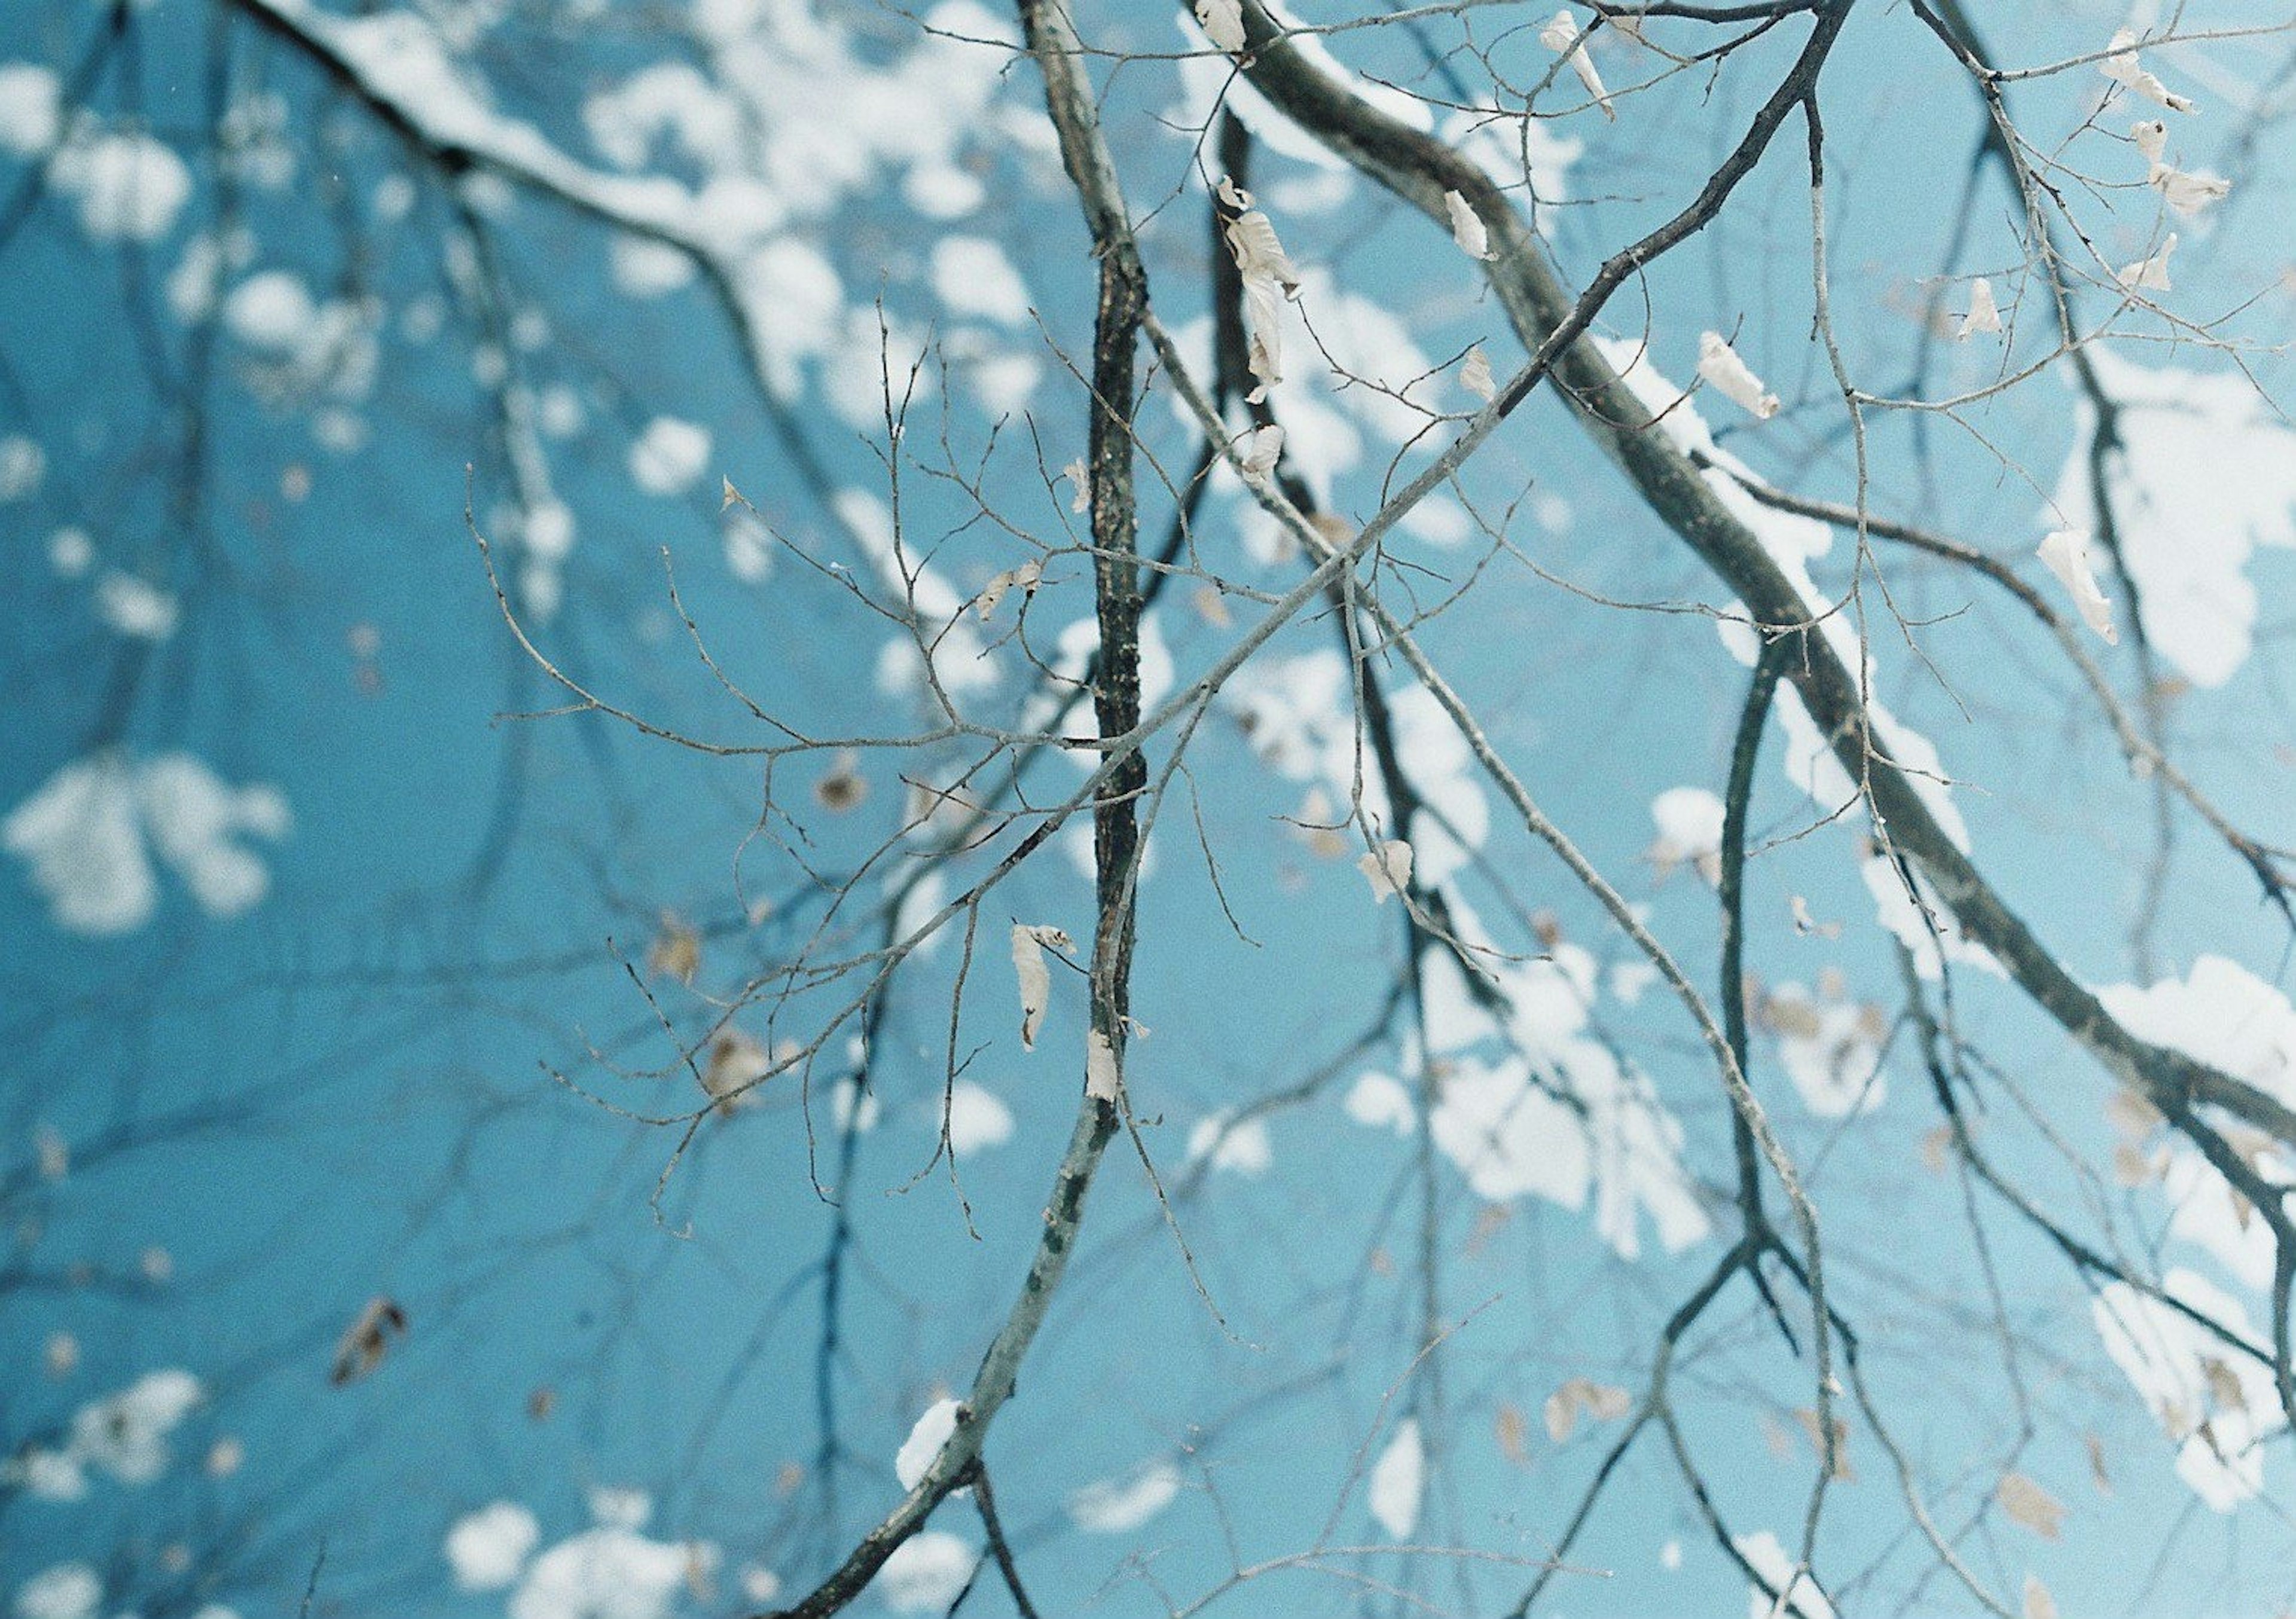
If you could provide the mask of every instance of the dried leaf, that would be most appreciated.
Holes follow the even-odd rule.
[[[2169,259],[2180,241],[2177,233],[2172,232],[2168,234],[2156,252],[2147,258],[2125,266],[2116,272],[2116,279],[2125,289],[2135,290],[2174,290],[2168,268]]]
[[[1763,384],[1720,333],[1710,331],[1702,334],[1698,373],[1725,396],[1759,419],[1766,421],[1775,415],[1781,406],[1778,397],[1767,391]]]
[[[2030,1476],[2013,1471],[2004,1476],[1997,1488],[1997,1498],[2006,1515],[2013,1521],[2044,1539],[2054,1541],[2061,1538],[2066,1510],[2062,1504]]]
[[[2112,604],[2098,586],[2090,550],[2090,536],[2084,530],[2066,529],[2048,533],[2035,554],[2067,590],[2084,621],[2109,644],[2118,644]]]
[[[1987,278],[1978,277],[1971,283],[1968,309],[1956,332],[1956,340],[1964,340],[1976,333],[2000,333],[2004,328],[2001,315],[1989,282]]]
[[[1460,374],[1461,384],[1467,391],[1488,403],[1496,398],[1496,386],[1488,358],[1479,345],[1468,349]]]
[[[857,750],[848,749],[840,752],[830,773],[816,783],[814,791],[817,802],[833,813],[843,814],[857,808],[867,797],[867,782],[858,771],[859,757]]]
[[[1065,953],[1073,946],[1070,936],[1057,927],[1015,924],[1012,929],[1011,947],[1018,984],[1021,1015],[1021,1034],[1024,1049],[1033,1050],[1050,998],[1049,967],[1043,952],[1048,947]]]
[[[730,1026],[719,1030],[709,1044],[708,1059],[701,1071],[702,1088],[721,1110],[730,1110],[756,1101],[755,1088],[772,1067],[770,1057],[761,1043],[740,1029]]]
[[[1573,1377],[1559,1387],[1546,1402],[1543,1415],[1549,1438],[1558,1445],[1567,1441],[1582,1414],[1596,1421],[1612,1421],[1623,1418],[1632,1410],[1632,1397],[1625,1388],[1598,1383],[1583,1377]]]
[[[1259,383],[1246,398],[1259,404],[1281,380],[1281,302],[1297,296],[1301,279],[1286,254],[1267,216],[1255,208],[1250,195],[1224,176],[1217,186],[1219,199],[1234,214],[1225,227],[1225,237],[1243,283],[1249,343],[1248,367]]]
[[[1445,201],[1455,241],[1463,252],[1472,258],[1487,262],[1496,257],[1489,245],[1487,225],[1461,192],[1453,190],[1446,192]]]
[[[1218,49],[1231,54],[1240,54],[1247,48],[1240,0],[1194,0],[1193,13],[1206,34]]]
[[[1088,512],[1090,503],[1090,482],[1088,470],[1082,458],[1074,459],[1063,468],[1062,476],[1071,482],[1073,491],[1070,501],[1070,511],[1079,514]]]
[[[1497,1409],[1494,1422],[1495,1437],[1503,1455],[1516,1467],[1528,1465],[1529,1459],[1527,1422],[1520,1410],[1511,1403],[1502,1402]]]
[[[1390,839],[1382,842],[1358,858],[1357,866],[1369,884],[1375,904],[1383,904],[1391,896],[1405,893],[1410,884],[1414,855],[1411,845],[1404,839]]]
[[[1798,894],[1791,896],[1790,908],[1797,933],[1807,936],[1814,935],[1829,940],[1840,938],[1843,925],[1838,921],[1818,922],[1813,920],[1806,897]]]
[[[1615,121],[1616,112],[1604,85],[1584,45],[1577,24],[1570,11],[1562,10],[1540,30],[1541,44],[1559,54],[1565,54],[1591,98],[1598,104],[1605,118]]]
[[[1246,483],[1257,488],[1266,487],[1281,456],[1284,440],[1284,430],[1281,425],[1269,423],[1239,436],[1230,446],[1237,456],[1241,473]]]
[[[2195,109],[2191,99],[2169,92],[2155,75],[2143,68],[2136,47],[2136,32],[2124,28],[2114,33],[2108,48],[2112,53],[2098,63],[2100,74],[2143,97],[2175,111],[2190,113]]]
[[[1015,588],[1020,589],[1025,598],[1032,597],[1041,583],[1043,564],[1040,558],[1000,573],[990,579],[975,601],[975,609],[980,621],[986,622],[990,618],[1006,594]]]
[[[392,1341],[406,1330],[407,1320],[401,1307],[388,1296],[379,1296],[370,1300],[340,1341],[333,1361],[330,1380],[335,1386],[342,1386],[371,1374],[380,1364]]]
[[[1849,1428],[1846,1419],[1837,1415],[1832,1420],[1834,1440],[1832,1477],[1836,1481],[1846,1483],[1855,1482],[1856,1475],[1850,1464],[1848,1451]],[[1824,1451],[1817,1412],[1812,1408],[1799,1408],[1793,1413],[1814,1452],[1823,1460]]]
[[[2038,1576],[2029,1574],[2025,1582],[2022,1601],[2022,1619],[2059,1619],[2059,1610],[2051,1594]]]
[[[668,977],[690,986],[701,966],[700,936],[675,912],[665,909],[660,914],[657,935],[649,950],[647,961],[648,971],[657,977]]]

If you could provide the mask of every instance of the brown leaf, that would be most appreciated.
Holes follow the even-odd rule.
[[[2084,1435],[2094,1485],[2100,1494],[2112,1494],[2112,1485],[2106,1462],[2105,1451],[2102,1440],[2093,1433]]]
[[[657,977],[668,977],[690,986],[701,965],[701,941],[698,933],[674,912],[666,909],[660,913],[659,931],[650,948],[647,960],[648,971]]]
[[[2005,1512],[2013,1521],[2044,1539],[2054,1541],[2061,1538],[2066,1509],[2052,1494],[2028,1476],[2013,1471],[2004,1476],[1997,1488],[1997,1497]]]
[[[1834,1436],[1834,1451],[1832,1476],[1837,1481],[1846,1483],[1855,1482],[1856,1475],[1849,1459],[1848,1447],[1849,1430],[1846,1419],[1837,1415],[1831,1420]],[[1812,1408],[1800,1408],[1793,1413],[1814,1452],[1822,1459],[1824,1451],[1817,1412]]]
[[[402,1308],[388,1296],[379,1296],[370,1300],[339,1343],[331,1374],[331,1383],[339,1387],[368,1376],[379,1366],[392,1340],[405,1332],[408,1324]]]
[[[1518,1466],[1527,1465],[1529,1460],[1527,1421],[1519,1409],[1511,1403],[1502,1402],[1497,1410],[1495,1419],[1495,1436],[1502,1452],[1509,1461]]]

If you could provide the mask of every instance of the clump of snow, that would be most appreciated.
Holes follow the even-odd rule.
[[[1372,1515],[1392,1538],[1408,1541],[1418,1525],[1425,1482],[1425,1454],[1418,1421],[1407,1417],[1398,1424],[1393,1436],[1371,1469],[1366,1500]]]
[[[707,470],[714,441],[706,427],[664,415],[651,421],[629,448],[628,465],[632,479],[648,494],[672,497],[687,492]]]
[[[62,102],[61,86],[55,72],[46,67],[29,62],[0,63],[0,151],[19,158],[35,158],[53,145],[61,130]]]
[[[1409,1135],[1416,1127],[1416,1109],[1410,1092],[1392,1075],[1373,1072],[1360,1076],[1346,1098],[1345,1107],[1349,1118],[1369,1128],[1391,1130],[1401,1135]]]
[[[534,1558],[508,1601],[508,1619],[666,1619],[680,1595],[717,1564],[718,1549],[705,1542],[679,1543],[652,1540],[642,1532],[652,1504],[642,1491],[603,1490],[593,1492],[594,1526],[556,1543]]]
[[[18,1591],[14,1602],[15,1619],[94,1619],[102,1599],[102,1582],[94,1568],[83,1561],[56,1565],[27,1580]]]
[[[1016,1124],[1009,1108],[996,1095],[977,1083],[959,1080],[952,1089],[947,1102],[947,1123],[951,1150],[962,1157],[1010,1141]]]
[[[119,569],[108,569],[96,583],[94,596],[96,614],[107,626],[123,635],[155,642],[166,640],[176,629],[180,608],[175,596],[135,575]]]
[[[138,131],[95,130],[68,142],[50,162],[50,179],[58,191],[75,200],[83,230],[93,239],[151,242],[168,233],[193,193],[192,176],[181,157],[168,143]]]
[[[1795,1577],[1794,1564],[1775,1533],[1766,1530],[1735,1537],[1732,1542],[1749,1565],[1770,1587],[1769,1592],[1758,1586],[1750,1591],[1749,1619],[1835,1619],[1835,1610],[1806,1574]],[[1783,1592],[1786,1599],[1782,1606],[1770,1591]]]
[[[933,290],[945,307],[952,313],[981,317],[1016,326],[1029,323],[1029,301],[1027,287],[1002,248],[988,238],[955,234],[939,240],[933,248],[931,263]]]
[[[927,1530],[912,1536],[890,1555],[871,1585],[890,1609],[898,1615],[946,1610],[970,1578],[978,1558],[972,1549],[953,1533]]]
[[[2250,657],[2259,598],[2246,571],[2256,549],[2296,547],[2296,433],[2238,370],[2214,373],[2136,365],[2099,346],[2088,353],[2103,393],[2114,402],[2117,448],[2105,461],[2105,482],[2122,557],[2136,588],[2136,609],[2152,645],[2191,682],[2202,687],[2222,686]],[[2077,431],[2048,515],[2051,527],[2102,532],[2089,474],[2095,414],[2085,396],[2076,405]]]
[[[1762,1009],[1764,1021],[1776,1037],[1781,1060],[1807,1108],[1818,1117],[1840,1117],[1879,1108],[1886,1095],[1886,1084],[1878,1068],[1887,1024],[1879,1008],[1848,998],[1837,973],[1823,975],[1816,994],[1798,983],[1782,984],[1766,998]]]
[[[26,862],[59,927],[102,936],[131,931],[151,920],[159,900],[152,855],[181,879],[204,910],[221,919],[239,915],[263,899],[269,887],[268,867],[242,841],[250,838],[278,839],[290,830],[286,801],[270,786],[230,787],[189,753],[167,753],[138,764],[119,750],[107,749],[67,765],[0,822],[0,846]]]
[[[1646,854],[1662,873],[1682,864],[1693,864],[1708,882],[1719,884],[1721,874],[1721,851],[1726,808],[1720,797],[1707,789],[1685,786],[1666,789],[1654,798],[1650,808],[1658,836]]]
[[[2264,1439],[2281,1427],[2278,1399],[2270,1366],[2228,1345],[2171,1306],[2117,1281],[2102,1288],[2092,1304],[2092,1318],[2106,1348],[2177,1449],[2178,1476],[2212,1509],[2226,1513],[2263,1490]],[[2162,1293],[2251,1342],[2257,1341],[2240,1303],[2190,1271],[2172,1269],[2162,1277]]]
[[[0,503],[9,503],[29,498],[37,493],[45,478],[46,454],[39,442],[19,434],[0,437]]]
[[[1123,1479],[1100,1481],[1079,1489],[1069,1500],[1070,1519],[1087,1533],[1112,1534],[1128,1533],[1141,1527],[1166,1509],[1177,1496],[1183,1483],[1178,1469],[1168,1460],[1156,1460]]]
[[[457,1519],[449,1529],[444,1547],[458,1588],[475,1591],[504,1589],[515,1582],[526,1560],[539,1541],[540,1531],[533,1514],[521,1504],[499,1500]]]
[[[963,1403],[954,1397],[944,1397],[931,1404],[919,1418],[897,1454],[895,1461],[896,1476],[903,1491],[914,1490],[930,1469],[955,1432]]]
[[[1264,1173],[1273,1164],[1272,1145],[1263,1121],[1255,1117],[1234,1123],[1227,1112],[1217,1112],[1200,1120],[1192,1127],[1187,1144],[1187,1158],[1192,1164],[1208,1158],[1211,1169],[1250,1175]]]

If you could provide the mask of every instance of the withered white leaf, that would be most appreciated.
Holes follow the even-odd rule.
[[[2101,75],[2144,98],[2173,110],[2188,113],[2194,110],[2194,104],[2189,98],[2169,92],[2157,77],[2142,66],[2136,46],[2136,35],[2134,29],[2124,28],[2114,33],[2108,48],[2112,53],[2097,63]]]
[[[1084,460],[1080,457],[1071,461],[1062,470],[1062,476],[1071,482],[1073,491],[1070,500],[1070,511],[1080,514],[1087,512],[1090,505],[1090,485],[1088,470]]]
[[[2116,274],[2116,279],[2124,288],[2131,290],[2174,290],[2168,268],[2169,259],[2178,245],[2179,236],[2174,232],[2168,233],[2156,253],[2122,267]]]
[[[1488,356],[1479,345],[1471,348],[1467,352],[1460,373],[1461,385],[1468,391],[1488,403],[1496,398],[1496,386]]]
[[[1608,119],[1615,120],[1616,113],[1607,89],[1581,39],[1580,31],[1568,9],[1557,12],[1554,18],[1540,29],[1540,42],[1559,55],[1565,54],[1587,91]]]
[[[2168,130],[2164,121],[2155,119],[2138,122],[2131,127],[2131,137],[2148,161],[2147,184],[2159,191],[2174,212],[2187,217],[2198,215],[2229,194],[2230,181],[2210,173],[2181,171],[2165,161]]]
[[[1489,244],[1487,226],[1462,192],[1454,190],[1446,192],[1445,200],[1455,241],[1464,253],[1476,260],[1489,260],[1495,257]]]
[[[1811,935],[1829,939],[1838,938],[1843,930],[1840,921],[1821,922],[1815,920],[1804,895],[1795,894],[1791,896],[1791,912],[1797,933],[1807,936]]]
[[[1040,558],[1013,568],[1001,572],[990,579],[975,601],[975,611],[983,623],[989,619],[1006,594],[1015,588],[1021,589],[1024,597],[1031,597],[1041,582],[1043,565]]]
[[[2038,1576],[2029,1574],[2023,1588],[2022,1608],[2023,1619],[2059,1619],[2059,1611],[2052,1595]]]
[[[2054,1540],[2061,1538],[2066,1509],[2054,1497],[2030,1476],[2013,1471],[2005,1475],[1997,1488],[1997,1498],[2005,1512],[2013,1521],[2044,1539]]]
[[[1284,440],[1284,430],[1280,424],[1269,423],[1239,436],[1232,446],[1236,451],[1242,476],[1247,483],[1256,487],[1264,487],[1271,476],[1281,456]]]
[[[1409,842],[1402,839],[1390,839],[1382,842],[1358,858],[1357,864],[1370,886],[1375,904],[1383,904],[1390,896],[1405,893],[1410,882],[1414,854]]]
[[[1543,1418],[1550,1439],[1558,1445],[1568,1441],[1582,1413],[1597,1421],[1612,1421],[1625,1417],[1632,1408],[1632,1397],[1625,1388],[1598,1383],[1584,1377],[1573,1377],[1555,1390],[1544,1404]]]
[[[1260,383],[1246,397],[1254,404],[1265,399],[1268,389],[1282,381],[1281,327],[1283,300],[1297,296],[1301,282],[1267,215],[1255,208],[1251,195],[1224,176],[1217,186],[1218,198],[1234,213],[1223,233],[1243,282],[1249,343],[1248,367]]]
[[[2001,315],[1989,282],[1986,277],[1973,279],[1969,290],[1969,307],[1956,334],[1956,340],[1965,340],[1976,333],[1999,333],[2004,330]]]
[[[1725,396],[1759,419],[1766,421],[1775,415],[1781,406],[1778,397],[1766,390],[1760,379],[1749,368],[1722,334],[1710,331],[1702,333],[1699,374]]]
[[[1246,49],[1246,39],[1239,0],[1194,0],[1193,10],[1197,20],[1216,46],[1231,54],[1239,54]]]
[[[1024,1049],[1032,1050],[1050,999],[1050,970],[1044,953],[1046,947],[1066,952],[1073,943],[1065,931],[1056,927],[1015,923],[1012,930],[1011,947],[1018,984],[1021,1014],[1021,1034]]]
[[[1111,1042],[1107,1034],[1096,1029],[1086,1031],[1086,1095],[1092,1099],[1113,1103],[1119,1100],[1121,1085],[1119,1067]]]
[[[756,1100],[754,1088],[771,1068],[771,1059],[764,1045],[744,1032],[730,1026],[719,1031],[709,1044],[707,1061],[701,1073],[703,1090],[722,1110],[729,1111]]]
[[[674,912],[665,909],[660,913],[659,932],[649,948],[647,964],[650,974],[672,978],[691,986],[701,965],[701,939],[698,932]]]
[[[2088,534],[2077,528],[2049,532],[2035,553],[2063,586],[2072,599],[2084,621],[2109,644],[2118,644],[2112,602],[2103,594],[2095,578]]]

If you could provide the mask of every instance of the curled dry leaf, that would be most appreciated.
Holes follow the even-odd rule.
[[[1224,176],[1218,184],[1218,199],[1233,213],[1225,228],[1225,238],[1242,279],[1250,348],[1247,365],[1259,384],[1247,397],[1252,404],[1264,400],[1269,388],[1282,381],[1281,347],[1282,302],[1297,296],[1301,282],[1267,216],[1255,208],[1251,195]]]
[[[2090,548],[2090,536],[2083,530],[2067,529],[2048,533],[2035,554],[2066,589],[2085,623],[2109,644],[2118,644],[2112,604],[2103,593],[2096,580]]]
[[[1488,260],[1496,257],[1489,245],[1487,225],[1462,192],[1454,190],[1445,192],[1445,201],[1455,241],[1469,258],[1479,260]]]
[[[2066,1509],[2052,1494],[2028,1476],[2013,1471],[2005,1475],[1997,1488],[1997,1498],[2007,1517],[2043,1539],[2054,1540],[2061,1538]]]
[[[1555,1390],[1546,1402],[1543,1415],[1549,1438],[1556,1444],[1565,1443],[1576,1427],[1582,1414],[1602,1423],[1623,1419],[1632,1410],[1632,1398],[1625,1388],[1598,1383],[1583,1377],[1573,1377]]]
[[[1977,333],[2000,333],[2003,329],[2002,317],[1989,282],[1987,278],[1978,277],[1972,282],[1969,292],[1969,307],[1956,334],[1956,340],[1964,340]]]
[[[1381,842],[1360,857],[1357,863],[1370,887],[1375,904],[1383,904],[1390,896],[1406,893],[1411,879],[1414,851],[1406,840],[1390,839]]]
[[[370,1375],[380,1364],[393,1340],[406,1331],[408,1321],[399,1304],[384,1295],[371,1299],[340,1339],[333,1360],[330,1380],[336,1386],[342,1386]]]
[[[1079,457],[1072,461],[1062,469],[1062,477],[1071,483],[1070,511],[1080,515],[1087,512],[1090,505],[1090,484],[1088,470],[1083,459]]]
[[[1073,946],[1070,936],[1058,927],[1015,924],[1012,929],[1011,946],[1018,982],[1021,1015],[1021,1033],[1024,1049],[1033,1050],[1050,998],[1049,968],[1044,953],[1047,947],[1065,953]]]
[[[701,965],[699,933],[674,912],[665,909],[660,915],[658,933],[650,948],[647,960],[648,970],[655,976],[669,977],[691,986]]]
[[[1193,13],[1208,37],[1218,48],[1231,54],[1241,54],[1246,48],[1246,39],[1242,15],[1240,0],[1194,0]]]
[[[707,1060],[701,1071],[703,1090],[721,1109],[729,1111],[756,1100],[754,1087],[768,1074],[772,1065],[769,1054],[761,1043],[740,1029],[730,1026],[719,1030],[709,1043]]]
[[[2126,289],[2133,290],[2174,290],[2169,270],[2169,263],[2179,242],[2178,234],[2172,232],[2166,236],[2158,250],[2146,258],[2123,266],[2116,274],[2116,280]]]
[[[1247,483],[1255,487],[1265,487],[1282,455],[1285,431],[1280,425],[1270,423],[1238,436],[1231,446],[1237,457],[1242,475]]]
[[[1109,1035],[1096,1029],[1086,1032],[1086,1093],[1091,1099],[1113,1103],[1119,1100],[1121,1090],[1121,1077],[1119,1061]]]
[[[1025,598],[1031,598],[1041,583],[1043,564],[1039,559],[999,573],[990,579],[975,601],[975,609],[980,621],[986,622],[990,618],[1006,594],[1017,587]]]
[[[1460,372],[1461,384],[1467,391],[1488,403],[1496,397],[1496,386],[1488,358],[1480,346],[1469,348]]]
[[[2138,122],[2131,127],[2131,137],[2148,161],[2147,184],[2160,192],[2171,209],[2183,217],[2194,217],[2229,194],[2230,181],[2210,173],[2181,171],[2165,161],[2168,130],[2165,122],[2156,119]]]
[[[1559,55],[1565,55],[1587,91],[1608,119],[1615,120],[1616,113],[1607,89],[1582,40],[1582,37],[1574,18],[1568,10],[1561,10],[1539,30],[1541,43]]]
[[[1702,334],[1698,373],[1725,396],[1759,419],[1767,420],[1775,415],[1781,405],[1777,396],[1766,390],[1761,380],[1750,369],[1722,334],[1710,331]]]
[[[2124,28],[2114,33],[2108,48],[2111,53],[2097,64],[2101,75],[2136,94],[2172,110],[2189,113],[2194,110],[2194,104],[2189,98],[2169,92],[2157,77],[2142,66],[2136,45],[2136,31]]]
[[[1495,1438],[1503,1455],[1516,1467],[1528,1465],[1529,1458],[1527,1422],[1521,1410],[1512,1403],[1502,1402],[1496,1412],[1494,1423]]]

